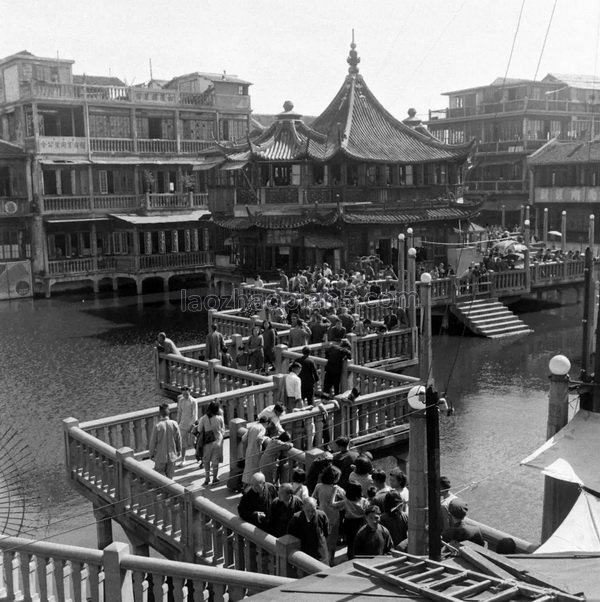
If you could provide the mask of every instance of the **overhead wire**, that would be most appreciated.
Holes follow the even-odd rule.
[[[545,49],[546,44],[549,34],[553,20],[554,15],[557,3],[557,0],[554,1],[552,9],[546,30],[539,57],[534,76],[532,81],[536,81],[539,69]]]

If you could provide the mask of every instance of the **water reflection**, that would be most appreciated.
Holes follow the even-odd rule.
[[[155,405],[160,401],[153,387],[152,345],[158,330],[164,330],[181,346],[201,341],[206,330],[206,313],[182,312],[176,293],[126,297],[108,293],[98,296],[70,296],[0,303],[0,337],[3,343],[3,360],[0,366],[2,416],[15,426],[35,457],[35,468],[23,476],[28,491],[41,498],[44,508],[39,534],[58,533],[67,526],[76,528],[93,521],[89,503],[72,491],[65,478],[62,419],[71,416],[82,421]],[[456,414],[441,421],[442,469],[457,486],[482,481],[462,493],[470,501],[471,516],[535,541],[539,536],[542,483],[541,475],[518,466],[518,462],[545,440],[548,359],[558,351],[570,357],[575,365],[579,360],[581,306],[572,305],[523,315],[536,332],[527,337],[492,341],[478,338],[442,335],[434,337],[434,376],[438,389],[446,392],[456,407]],[[84,543],[94,545],[93,530],[87,530]]]

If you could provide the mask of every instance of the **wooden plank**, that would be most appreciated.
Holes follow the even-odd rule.
[[[483,555],[479,549],[475,549],[470,546],[461,546],[459,549],[459,555],[482,572],[493,576],[500,579],[509,580],[514,579],[514,576],[510,573],[501,568]],[[479,548],[483,550],[486,548]]]

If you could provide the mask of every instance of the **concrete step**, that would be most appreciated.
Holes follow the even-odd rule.
[[[454,307],[452,312],[475,333],[490,338],[497,338],[529,333],[533,331],[503,304],[496,299],[484,299],[458,303]]]

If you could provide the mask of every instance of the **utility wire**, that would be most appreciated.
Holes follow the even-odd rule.
[[[544,38],[537,65],[533,80],[536,81],[539,69],[542,59],[548,37],[552,23],[557,3],[557,0],[554,0],[554,2],[552,10]]]

